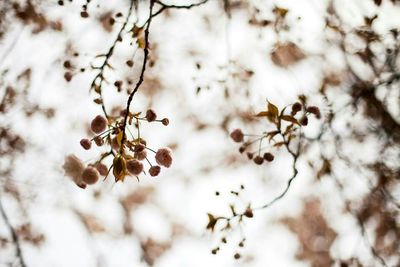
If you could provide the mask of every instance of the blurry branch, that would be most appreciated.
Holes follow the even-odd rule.
[[[168,9],[191,9],[191,8],[200,6],[208,2],[210,0],[204,0],[198,3],[195,3],[187,5],[168,5],[158,0],[157,0],[154,2],[162,6],[161,7],[158,11],[151,15],[151,17],[154,17],[158,15],[164,11]]]
[[[129,10],[124,22],[121,27],[117,35],[117,36],[113,42],[107,53],[103,55],[98,55],[105,58],[101,66],[99,67],[94,67],[94,69],[98,69],[99,71],[98,73],[93,80],[91,85],[91,89],[94,89],[99,94],[101,101],[101,106],[104,113],[106,117],[108,117],[104,103],[102,95],[102,85],[105,79],[104,74],[105,69],[110,66],[109,61],[113,54],[115,48],[117,44],[122,38],[122,34],[131,16],[133,8],[135,1],[131,0]]]
[[[0,212],[3,218],[3,219],[11,234],[12,240],[15,246],[16,255],[19,260],[21,267],[26,267],[25,260],[24,262],[23,254],[21,248],[20,240],[19,239],[16,231],[11,224],[8,217],[0,200]]]
[[[129,117],[130,106],[134,96],[143,82],[144,80],[144,76],[147,64],[149,52],[149,34],[150,26],[152,19],[154,16],[152,15],[154,4],[154,0],[150,0],[149,14],[149,18],[146,23],[146,25],[144,33],[144,44],[145,42],[144,51],[144,56],[141,70],[139,78],[133,90],[130,94],[128,98],[125,114],[122,127],[122,139],[121,143],[123,144],[126,136],[125,130],[127,123],[128,115]],[[121,145],[121,153],[123,149],[123,145]]]
[[[339,180],[337,176],[332,172],[331,172],[330,176],[332,177],[339,191],[340,197],[341,197],[343,202],[344,202],[346,211],[354,217],[360,229],[362,237],[363,237],[367,246],[368,246],[373,257],[381,263],[381,265],[386,267],[388,266],[386,262],[379,254],[376,250],[374,246],[371,242],[368,236],[365,225],[363,221],[358,214],[358,212],[350,207],[350,206],[344,195],[344,186]]]

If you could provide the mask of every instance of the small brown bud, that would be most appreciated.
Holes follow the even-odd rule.
[[[291,114],[293,115],[297,114],[298,111],[301,111],[302,107],[301,103],[297,102],[292,105],[292,110]]]
[[[135,159],[127,161],[127,170],[133,175],[138,175],[142,172],[144,168],[143,164],[139,161]]]
[[[158,176],[161,170],[160,166],[155,165],[155,166],[150,167],[149,172],[150,175],[154,177],[154,176]]]
[[[168,126],[169,124],[169,119],[167,118],[163,118],[161,121],[164,126]]]
[[[155,157],[156,161],[159,165],[169,168],[171,166],[172,162],[172,151],[168,148],[162,148],[157,150]]]
[[[242,129],[235,129],[235,130],[231,132],[230,136],[233,140],[235,142],[242,142],[244,139],[244,135],[241,130]]]
[[[155,121],[157,119],[157,115],[156,114],[152,109],[148,109],[146,112],[146,116],[145,117],[149,123],[150,122]]]
[[[85,183],[90,185],[95,183],[97,182],[99,178],[99,174],[98,170],[93,167],[89,166],[85,168],[82,173],[82,179]]]
[[[88,12],[86,11],[82,11],[80,14],[82,18],[88,18],[89,16]]]
[[[253,212],[251,208],[247,208],[243,215],[249,218],[252,218],[253,216]]]
[[[144,150],[140,152],[135,152],[134,154],[134,158],[140,161],[144,160],[147,156],[147,152],[148,151]]]
[[[126,62],[127,66],[132,67],[133,67],[134,63],[132,60],[127,60]]]
[[[300,124],[304,126],[307,126],[308,124],[308,118],[305,116],[303,116],[300,120]]]
[[[97,146],[102,146],[104,143],[104,139],[99,136],[97,136],[94,138],[94,142],[95,142]]]
[[[72,79],[72,73],[67,71],[67,72],[64,73],[64,79],[68,82],[70,82]]]
[[[239,152],[242,153],[245,151],[246,147],[245,146],[242,146],[239,148]]]
[[[63,64],[64,68],[70,69],[68,68],[71,68],[71,64],[69,60],[66,60],[66,62],[65,60]]]
[[[263,157],[266,161],[270,162],[274,160],[274,155],[268,152],[264,153]]]
[[[248,159],[251,159],[249,160],[253,159],[254,154],[250,152],[248,152],[247,155]]]
[[[90,140],[85,138],[86,139],[82,139],[80,140],[80,144],[85,150],[89,150],[91,147],[91,142]]]
[[[106,129],[108,123],[107,119],[100,115],[98,115],[92,120],[91,125],[91,129],[93,132],[98,134],[102,132]]]
[[[145,150],[145,145],[141,144],[137,144],[138,145],[135,145],[133,150],[135,151],[133,152],[141,152]]]
[[[260,165],[264,162],[264,161],[263,157],[262,157],[258,155],[253,159],[253,160],[255,164]]]
[[[98,163],[96,166],[96,168],[101,176],[106,176],[108,172],[108,168],[105,164],[101,163]]]
[[[318,117],[318,120],[321,116],[321,114],[319,108],[315,106],[310,106],[309,108],[308,106],[306,111],[315,115],[317,119]]]
[[[239,253],[235,253],[234,255],[234,259],[238,260],[239,258],[240,260],[241,255]]]

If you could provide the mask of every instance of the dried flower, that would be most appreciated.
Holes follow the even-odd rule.
[[[73,180],[77,185],[83,188],[85,187],[85,183],[82,180],[81,175],[85,167],[81,160],[77,157],[71,154],[66,157],[65,156],[63,167],[66,176],[67,176]]]
[[[102,146],[104,143],[104,139],[102,137],[98,136],[97,135],[94,139],[95,144],[98,146]]]
[[[108,172],[108,168],[105,164],[101,163],[98,163],[96,166],[96,168],[100,174],[102,176],[106,176]]]
[[[159,165],[169,168],[171,166],[172,162],[172,153],[171,149],[167,148],[162,148],[157,150],[155,157],[156,161]]]
[[[130,173],[134,175],[138,175],[142,172],[144,168],[143,164],[139,161],[135,159],[127,161],[127,169]]]
[[[97,169],[91,166],[87,166],[83,171],[81,177],[82,175],[82,179],[85,183],[90,185],[95,183],[98,181],[99,177],[99,173]]]
[[[235,130],[231,132],[230,136],[233,140],[234,142],[238,142],[238,143],[243,141],[244,137],[244,135],[241,130],[242,129],[235,129]]]
[[[107,119],[100,115],[98,115],[92,120],[91,125],[91,129],[93,132],[98,134],[102,132],[106,129],[108,123]]]
[[[82,139],[80,140],[80,144],[85,150],[89,150],[91,147],[91,142],[90,140],[85,138],[86,139]]]
[[[307,126],[308,124],[308,118],[305,116],[303,116],[300,120],[300,124],[304,126]]]
[[[161,170],[161,167],[157,165],[153,166],[151,166],[149,170],[149,174],[154,177],[154,176],[158,176]]]

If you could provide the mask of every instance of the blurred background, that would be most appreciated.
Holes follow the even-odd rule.
[[[399,52],[400,2],[393,0],[318,1],[262,0],[155,1],[153,12],[168,7],[152,19],[149,31],[149,56],[143,82],[133,100],[131,110],[137,112],[152,108],[160,118],[166,117],[171,121],[168,126],[152,123],[142,125],[141,132],[152,149],[169,146],[173,152],[173,165],[155,177],[144,174],[115,183],[112,176],[82,190],[64,175],[63,165],[66,155],[75,154],[85,163],[94,162],[107,148],[94,146],[86,151],[78,143],[82,138],[91,137],[90,121],[103,110],[93,101],[98,96],[89,89],[109,48],[114,47],[102,90],[105,107],[113,114],[125,108],[129,93],[140,76],[144,51],[139,38],[130,31],[135,25],[144,25],[149,17],[150,1],[62,0],[6,0],[0,2],[0,218],[0,266],[83,266],[171,266],[175,267],[218,266],[400,266],[400,227],[399,223],[400,195],[400,127]],[[266,204],[282,193],[293,174],[293,157],[284,149],[265,142],[266,150],[274,155],[274,160],[259,166],[238,151],[240,147],[229,136],[237,127],[247,134],[260,134],[270,128],[267,119],[253,116],[266,108],[267,99],[281,109],[298,101],[298,95],[306,95],[308,104],[319,107],[322,117],[309,116],[308,124],[294,141],[301,149],[295,163],[298,173],[284,197],[267,208],[254,211],[254,216],[232,224],[232,229],[226,230],[218,223],[213,232],[206,228],[209,221],[208,213],[218,216],[230,216],[232,204],[240,213],[250,205],[255,208]],[[114,86],[118,80],[124,81],[122,87]],[[188,8],[193,2],[202,4]],[[109,167],[113,160],[105,159]]]

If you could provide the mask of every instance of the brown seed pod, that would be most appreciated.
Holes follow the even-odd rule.
[[[235,130],[231,132],[230,136],[234,142],[238,142],[238,143],[243,141],[244,139],[244,135],[241,130],[242,129],[235,129]]]
[[[133,175],[138,175],[142,172],[144,168],[143,164],[139,161],[135,159],[127,161],[127,170]]]
[[[160,166],[154,165],[156,166],[151,166],[149,170],[149,174],[154,177],[154,176],[158,176],[161,170]]]
[[[171,149],[167,148],[162,148],[157,150],[155,157],[156,161],[159,165],[169,168],[171,166],[172,162],[172,153]]]
[[[92,120],[91,125],[91,129],[94,133],[99,134],[103,132],[106,128],[108,124],[108,123],[107,119],[100,115],[98,115]]]
[[[93,167],[89,166],[85,168],[82,173],[82,178],[83,182],[90,185],[95,183],[98,181],[99,177],[99,173],[97,169]]]
[[[90,140],[85,138],[86,139],[82,139],[80,140],[80,144],[85,150],[89,150],[91,147],[91,142]]]
[[[302,107],[301,103],[297,102],[292,105],[292,109],[291,114],[293,115],[297,114],[297,112],[301,111]]]

